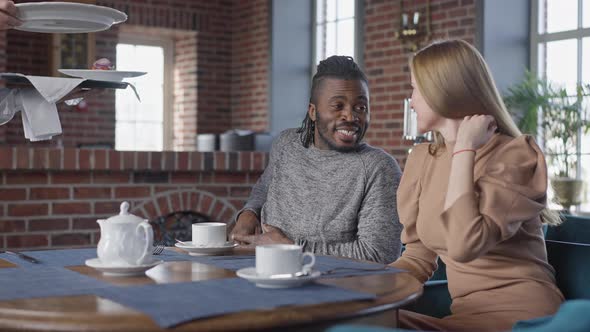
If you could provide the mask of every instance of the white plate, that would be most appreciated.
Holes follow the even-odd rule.
[[[14,28],[18,30],[33,32],[56,33],[84,33],[101,31],[109,29],[112,25],[123,22],[127,20],[127,15],[120,11],[108,7],[77,3],[55,2],[40,2],[36,3],[20,3],[15,5],[18,10],[18,17],[24,22],[21,25]]]
[[[188,251],[190,255],[196,256],[209,255],[221,254],[225,252],[229,251],[239,245],[234,243],[228,242],[222,246],[209,247],[201,246],[194,246],[191,241],[183,241],[183,243],[176,243],[175,246],[186,251]]]
[[[115,266],[107,264],[101,262],[99,258],[93,258],[85,261],[86,265],[102,272],[106,275],[115,276],[129,276],[142,275],[146,271],[151,268],[163,262],[162,260],[154,259],[149,263],[136,266]]]
[[[103,81],[116,81],[121,82],[124,78],[141,76],[146,74],[146,72],[132,71],[103,70],[95,70],[73,69],[58,69],[58,71],[64,74],[69,76],[82,78]]]
[[[250,267],[248,268],[244,268],[237,271],[237,276],[245,279],[256,284],[257,287],[266,288],[286,288],[297,287],[314,280],[321,276],[321,271],[312,271],[310,275],[290,278],[273,279],[256,275],[256,267]]]

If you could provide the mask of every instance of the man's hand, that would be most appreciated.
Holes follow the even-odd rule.
[[[261,234],[262,232],[260,227],[260,223],[255,213],[245,210],[238,216],[236,223],[230,233],[230,239],[234,240],[237,244],[244,244],[235,236],[245,236],[250,235]]]
[[[290,240],[280,229],[266,224],[263,224],[262,226],[264,233],[257,235],[236,235],[233,237],[238,243],[252,245],[277,244],[294,244],[294,241]]]

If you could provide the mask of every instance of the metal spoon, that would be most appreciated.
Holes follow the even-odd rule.
[[[288,279],[306,276],[310,275],[311,270],[304,270],[306,271],[301,271],[289,274],[277,274],[268,276],[267,278],[272,279]]]

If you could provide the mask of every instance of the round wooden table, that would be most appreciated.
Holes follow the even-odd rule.
[[[354,301],[315,305],[281,307],[270,310],[246,311],[209,318],[195,320],[169,329],[162,329],[147,316],[137,311],[125,307],[109,300],[89,295],[16,300],[0,302],[0,330],[5,331],[157,331],[237,331],[275,329],[283,331],[291,329],[320,330],[328,326],[358,319],[371,320],[370,316],[385,315],[394,322],[398,308],[416,299],[422,292],[422,284],[408,273],[396,273],[342,278],[322,279],[316,282],[331,285],[335,285],[349,289],[377,294],[376,300]],[[195,281],[222,278],[235,277],[235,272],[199,263],[187,261],[163,263],[148,271],[146,275],[135,277],[108,277],[93,269],[85,266],[73,266],[68,269],[118,285],[133,285]],[[0,268],[9,268],[13,266],[0,259]],[[243,254],[243,251],[236,250],[235,254]]]

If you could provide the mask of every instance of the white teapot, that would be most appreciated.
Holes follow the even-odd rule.
[[[96,220],[100,226],[101,234],[97,249],[97,253],[98,257],[102,263],[115,266],[134,266],[146,264],[152,261],[153,230],[147,219],[142,219],[128,212],[129,206],[129,202],[122,202],[120,209],[120,214],[109,218],[105,220]]]

